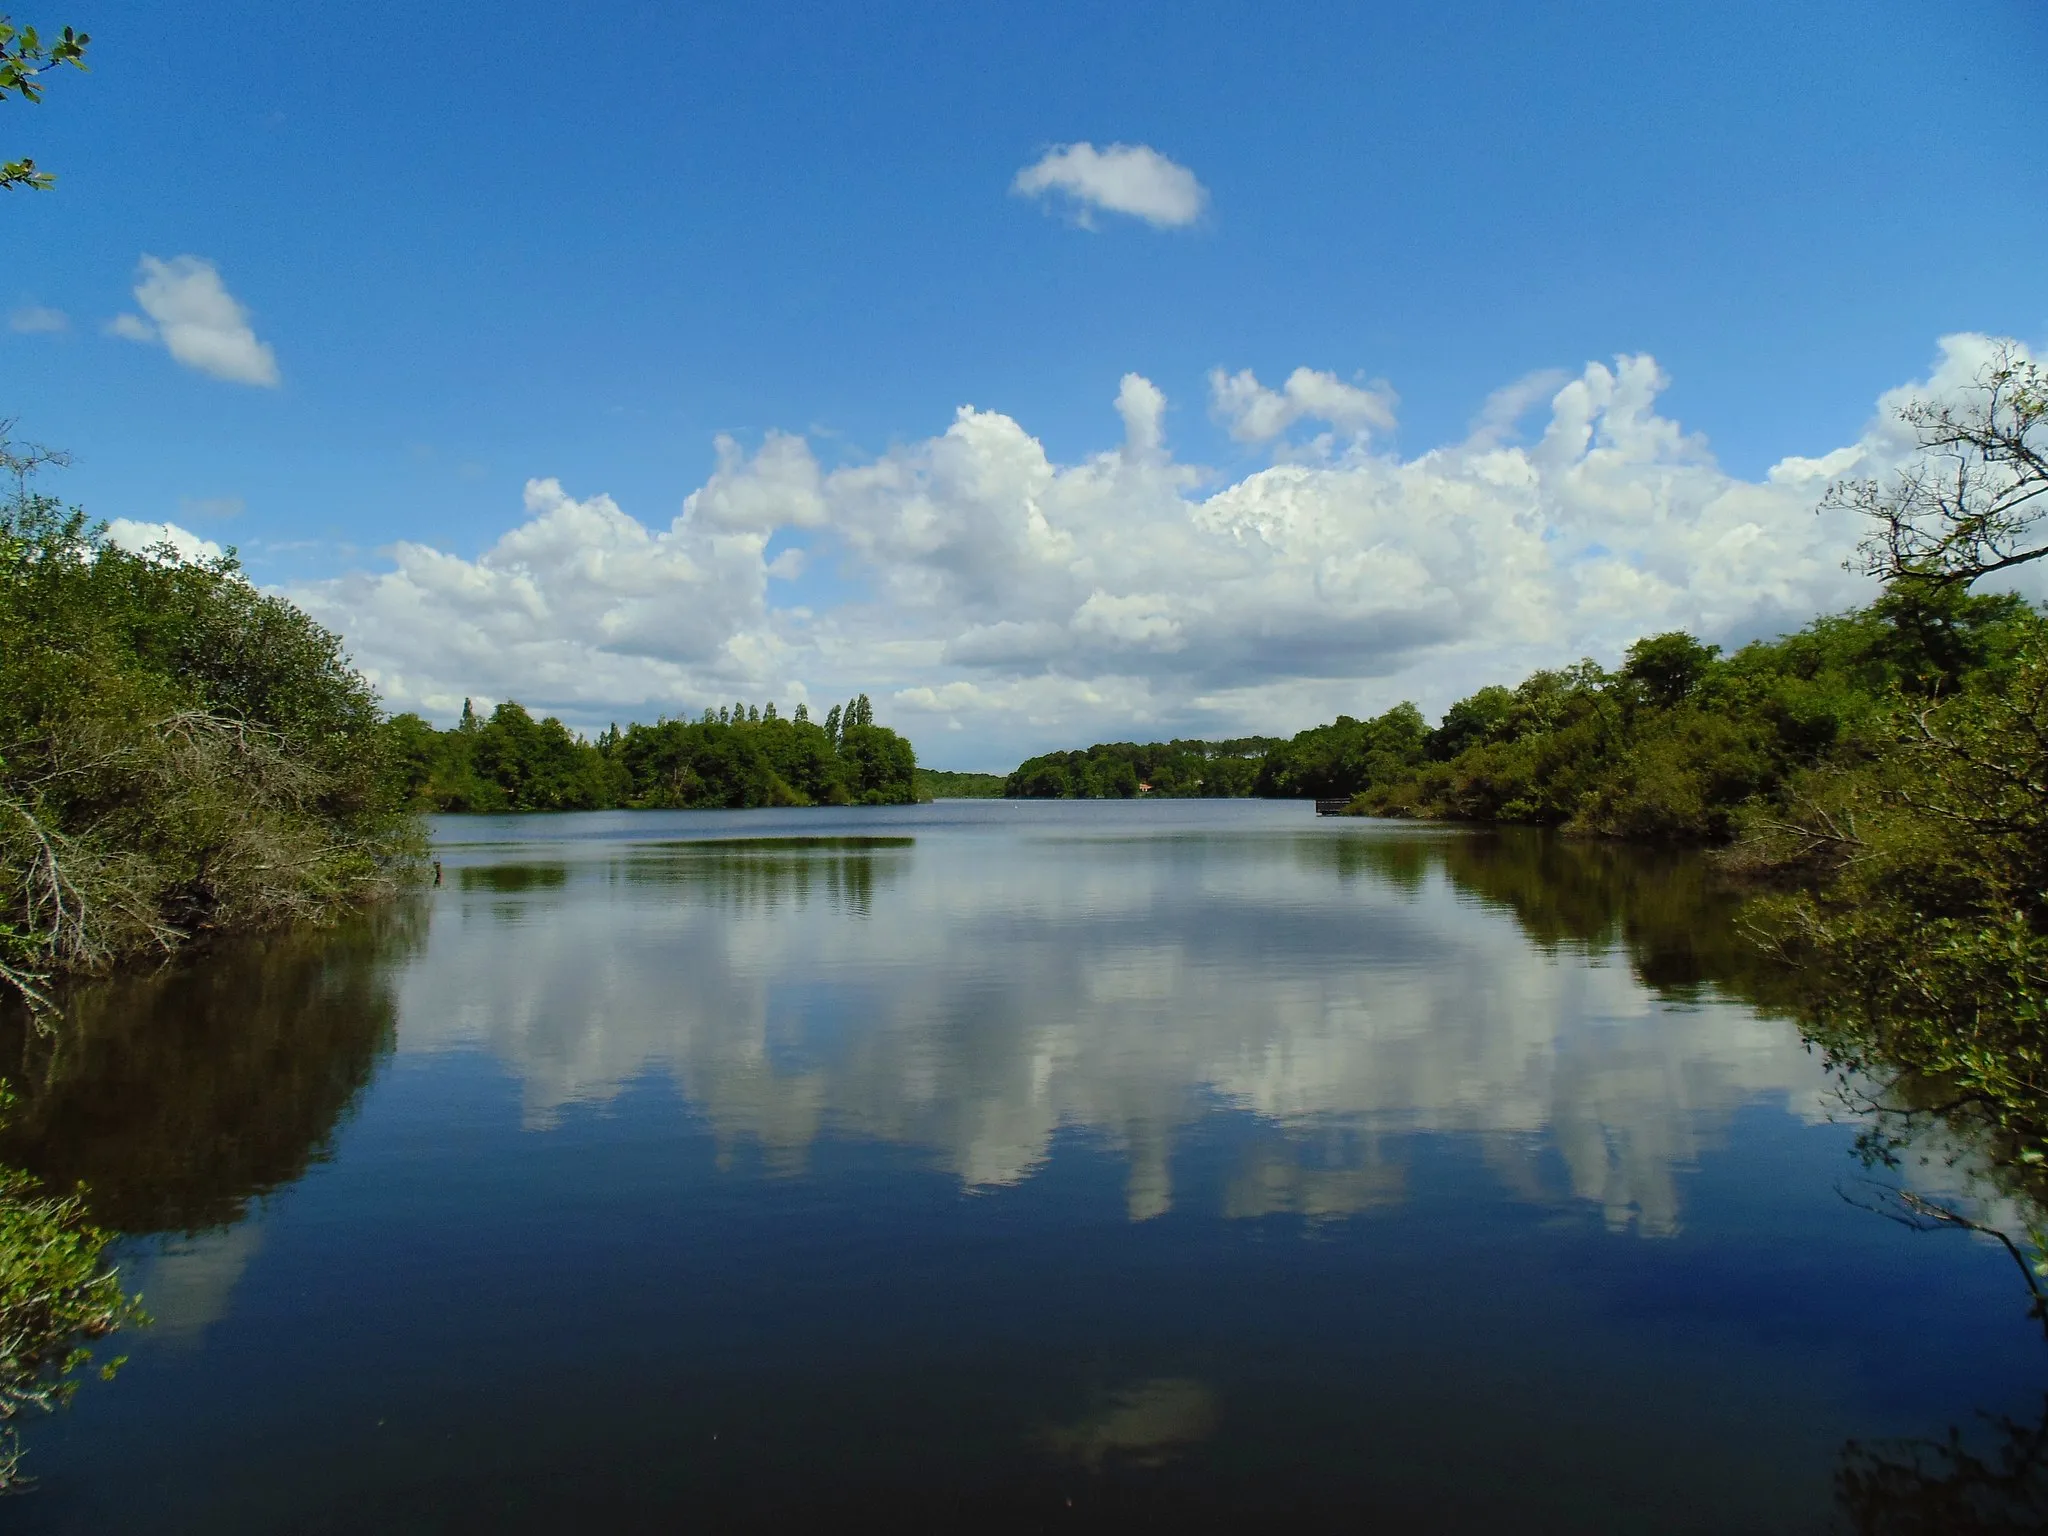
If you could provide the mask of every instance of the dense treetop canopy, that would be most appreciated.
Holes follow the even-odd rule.
[[[904,804],[919,799],[915,754],[906,738],[873,723],[873,707],[865,694],[831,710],[820,726],[801,704],[785,718],[774,703],[707,708],[700,718],[610,728],[593,741],[581,740],[553,716],[537,720],[520,704],[507,700],[482,719],[466,704],[459,725],[441,732],[416,715],[395,716],[390,728],[407,793],[417,807],[441,811],[579,810],[613,808],[734,808],[783,805]]]

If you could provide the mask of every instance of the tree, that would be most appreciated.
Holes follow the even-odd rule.
[[[1900,409],[1899,418],[1914,431],[1920,452],[1889,484],[1870,479],[1845,481],[1830,489],[1822,509],[1851,509],[1876,524],[1850,565],[1895,586],[1969,586],[1977,580],[2048,556],[2048,373],[2010,344],[2000,344],[1961,406],[1918,400]]]
[[[0,500],[0,986],[35,997],[47,975],[101,969],[129,957],[168,952],[199,934],[268,925],[342,909],[402,879],[416,852],[416,830],[392,773],[375,691],[350,665],[339,640],[286,601],[263,594],[244,579],[232,554],[189,563],[165,545],[137,555],[111,546],[80,512],[33,488],[30,477],[62,456],[11,447],[0,424],[0,470],[14,485]]]
[[[91,38],[67,26],[56,40],[46,44],[34,27],[16,27],[5,13],[0,13],[0,100],[14,93],[30,103],[42,100],[41,76],[64,63],[84,71],[84,52]],[[25,158],[0,163],[0,191],[19,187],[45,191],[54,185],[54,174],[37,170],[34,160]]]
[[[1691,694],[1708,672],[1720,648],[1703,644],[1684,631],[1674,631],[1638,640],[1630,646],[1620,675],[1639,688],[1652,704],[1672,709]]]

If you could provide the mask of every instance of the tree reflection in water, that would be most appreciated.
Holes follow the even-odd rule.
[[[1705,860],[1528,832],[1331,843],[1330,852],[1386,879],[1416,885],[1436,866],[1464,892],[1509,911],[1538,946],[1623,947],[1638,978],[1665,998],[1689,998],[1709,989],[1772,1014],[1800,1018],[1802,979],[1772,959],[1744,931],[1739,918],[1748,892]],[[2048,1396],[2036,1417],[1983,1414],[1984,1433],[1972,1436],[1953,1426],[1945,1438],[1845,1443],[1835,1477],[1838,1502],[1852,1529],[1867,1536],[2004,1536],[2048,1531]],[[1877,1095],[1859,1082],[1843,1082],[1844,1108],[1870,1120],[1859,1146],[1868,1163],[1902,1170],[1921,1158],[1915,1144],[1937,1143],[1924,1160],[1960,1175],[1965,1189],[1937,1198],[1867,1180],[1845,1181],[1845,1198],[1925,1231],[1974,1230],[2000,1241],[2027,1268],[2027,1255],[2006,1232],[1968,1217],[1967,1207],[2004,1205],[2006,1216],[2038,1232],[2042,1225],[2041,1174],[2000,1158],[1968,1120],[1935,1109],[1948,1097],[1936,1083],[1901,1081]],[[2031,1279],[2016,1297],[2032,1300],[2045,1326],[2040,1286]]]
[[[334,927],[268,934],[157,972],[106,979],[74,990],[58,1018],[39,1029],[17,1014],[0,1020],[0,1069],[20,1098],[0,1138],[0,1163],[26,1168],[55,1189],[86,1183],[95,1220],[125,1233],[195,1232],[238,1221],[251,1201],[294,1181],[325,1155],[335,1128],[393,1043],[397,1017],[389,973],[425,937],[425,906],[410,900],[387,904]]]
[[[1854,1530],[1866,1536],[2011,1536],[2048,1530],[2048,1397],[2038,1417],[2029,1423],[2003,1417],[1990,1419],[1997,1442],[1981,1452],[1969,1446],[1960,1430],[1952,1429],[1945,1440],[1895,1441],[1867,1445],[1853,1440],[1845,1448],[1835,1480],[1839,1501]]]
[[[1510,915],[1538,950],[1601,954],[1619,946],[1638,979],[1662,999],[1693,1002],[1708,989],[1773,1013],[1789,1012],[1797,996],[1791,976],[1743,932],[1738,919],[1748,891],[1704,854],[1573,838],[1538,829],[1504,828],[1477,831],[1403,828],[1399,835],[1351,838],[1305,837],[1297,844],[1306,858],[1346,876],[1368,876],[1413,892],[1439,871],[1462,895]]]

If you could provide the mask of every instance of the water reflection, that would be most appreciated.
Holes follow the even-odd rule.
[[[1988,1415],[1970,1436],[1954,1428],[1941,1440],[1901,1440],[1870,1444],[1852,1440],[1845,1448],[1836,1476],[1837,1498],[1853,1529],[1864,1536],[2011,1536],[2048,1530],[2048,1398],[2044,1398],[2039,1416],[2025,1419]]]
[[[298,1179],[324,1152],[339,1119],[392,1045],[397,1015],[390,971],[425,938],[426,910],[410,902],[387,905],[338,928],[269,935],[175,968],[104,981],[74,990],[55,1024],[39,1030],[18,1013],[0,1020],[0,1071],[20,1098],[0,1136],[0,1162],[28,1168],[56,1189],[88,1184],[96,1220],[128,1233],[196,1232],[238,1220],[254,1199]]]
[[[1823,1083],[1793,1032],[1726,995],[1761,990],[1760,969],[1729,922],[1733,899],[1698,861],[1533,837],[1370,829],[1355,833],[999,836],[851,849],[830,838],[585,850],[560,879],[498,885],[466,869],[442,913],[462,934],[405,973],[406,1049],[480,1043],[520,1074],[528,1126],[553,1126],[568,1105],[603,1103],[650,1072],[667,1077],[731,1152],[751,1146],[775,1169],[800,1170],[819,1136],[836,1134],[917,1146],[971,1189],[1028,1179],[1062,1133],[1086,1134],[1128,1158],[1127,1212],[1139,1221],[1173,1209],[1176,1154],[1192,1128],[1221,1110],[1256,1117],[1221,1201],[1228,1214],[1342,1216],[1399,1202],[1405,1186],[1400,1133],[1448,1132],[1479,1138],[1505,1189],[1534,1202],[1594,1205],[1610,1227],[1661,1236],[1680,1228],[1678,1176],[1719,1140],[1735,1108],[1762,1095],[1817,1107]]]
[[[198,1346],[208,1329],[227,1315],[238,1283],[262,1246],[263,1226],[249,1219],[231,1226],[203,1233],[168,1236],[143,1251],[127,1255],[122,1269],[128,1286],[146,1296],[150,1319],[150,1337],[181,1348]]]
[[[1192,1445],[1213,1436],[1221,1419],[1219,1394],[1199,1381],[1185,1378],[1162,1378],[1140,1382],[1109,1394],[1105,1402],[1075,1423],[1050,1430],[1046,1441],[1055,1454],[1074,1461],[1092,1473],[1118,1462],[1143,1467],[1162,1466]]]
[[[987,1516],[1159,1524],[1169,1512],[1276,1525],[1303,1511],[1407,1529],[1821,1529],[1832,1506],[1867,1531],[2025,1528],[2044,1436],[2017,1420],[1962,1444],[1893,1442],[1980,1403],[2028,1417],[2038,1388],[1984,1269],[1962,1242],[1921,1244],[1833,1199],[1848,1136],[1800,1129],[1827,1086],[1792,1030],[1748,1006],[1773,986],[1730,928],[1732,897],[1703,865],[1542,838],[1287,822],[1277,808],[1045,807],[790,819],[793,827],[915,829],[917,838],[644,838],[769,818],[534,818],[443,849],[447,884],[358,928],[281,940],[84,996],[57,1039],[9,1038],[6,1069],[30,1090],[6,1151],[61,1180],[90,1179],[130,1230],[157,1231],[139,1281],[159,1318],[119,1386],[44,1427],[33,1529],[666,1529],[764,1510],[961,1527]],[[304,1171],[338,1144],[335,1164],[251,1221],[194,1234]],[[615,1357],[604,1388],[565,1405],[560,1385]],[[378,1079],[345,1139],[333,1134],[369,1078]]]

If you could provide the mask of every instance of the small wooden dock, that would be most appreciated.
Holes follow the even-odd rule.
[[[1314,803],[1317,816],[1341,815],[1351,802],[1349,797],[1344,798],[1317,798]]]

